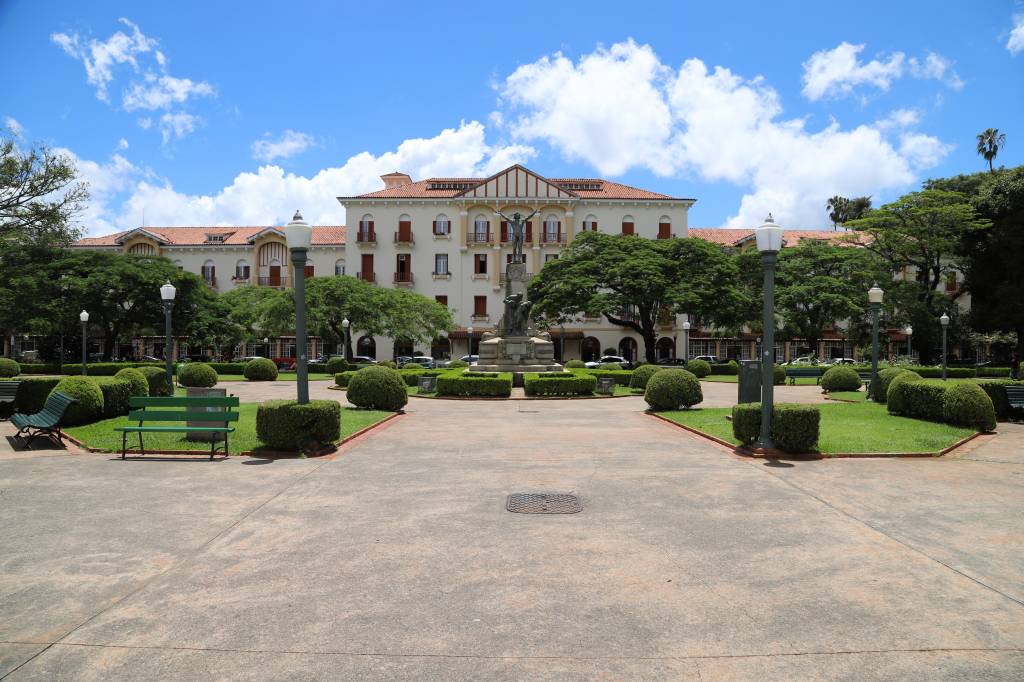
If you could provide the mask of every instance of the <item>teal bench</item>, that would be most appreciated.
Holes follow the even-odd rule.
[[[861,381],[866,388],[869,387],[872,379],[872,373],[869,371],[865,372],[858,372],[858,376]]]
[[[0,381],[0,404],[12,404],[15,400],[21,381]]]
[[[812,366],[788,366],[786,369],[786,375],[789,380],[791,385],[796,385],[796,378],[810,378],[812,377],[816,379],[816,384],[820,383],[820,379],[824,371],[820,367]]]
[[[1008,402],[1011,409],[1024,409],[1024,386],[1016,385],[1018,386],[1006,386],[1005,390],[1006,392]]]
[[[130,433],[138,433],[140,455],[145,455],[143,433],[200,433],[223,436],[223,452],[225,457],[229,456],[229,434],[236,429],[228,423],[238,421],[239,397],[150,397],[136,396],[129,399],[129,422],[138,422],[136,426],[115,427],[115,431],[122,432],[122,460],[128,453],[127,438]],[[214,459],[217,449],[218,437],[211,437],[210,460]],[[186,422],[223,423],[217,426],[190,426]]]
[[[39,435],[45,435],[63,447],[63,435],[60,430],[60,425],[68,408],[79,401],[61,392],[53,392],[47,398],[41,411],[30,415],[21,413],[13,414],[10,421],[19,429],[14,438],[21,438],[27,447],[32,439]]]

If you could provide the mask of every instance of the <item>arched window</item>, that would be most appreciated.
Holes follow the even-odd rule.
[[[544,221],[543,228],[543,234],[542,239],[544,243],[556,243],[560,242],[561,223],[554,214],[547,216]]]
[[[360,220],[358,230],[357,241],[364,242],[376,242],[375,235],[374,220],[372,214],[365,214]]]
[[[659,360],[669,359],[675,357],[675,341],[669,337],[661,337],[656,344],[656,353]]]
[[[206,283],[212,286],[216,284],[215,269],[215,265],[213,260],[206,260],[203,265],[201,271],[202,276]]]
[[[437,235],[446,235],[450,234],[451,228],[449,219],[443,212],[436,217],[433,223],[433,233]]]
[[[431,357],[440,360],[449,359],[451,356],[451,341],[446,337],[433,339],[431,346]]]
[[[235,272],[233,280],[250,280],[250,266],[246,259],[239,259],[236,264]]]
[[[344,259],[340,259],[336,261],[334,269],[336,276],[341,276],[345,275],[345,263]]]
[[[585,362],[594,361],[598,360],[601,355],[600,341],[596,337],[591,336],[584,338],[581,344],[581,359]]]
[[[398,231],[395,237],[395,241],[408,243],[413,241],[412,232],[412,218],[407,214],[402,214],[399,218],[398,227]]]
[[[666,239],[671,238],[672,234],[671,229],[671,218],[667,215],[659,217],[658,234],[658,239]]]
[[[370,336],[363,336],[358,339],[356,346],[356,354],[359,355],[376,359],[376,344],[374,338]]]
[[[138,255],[156,255],[156,248],[151,244],[142,242],[133,245],[129,248],[128,253]]]
[[[485,242],[489,241],[489,220],[484,215],[480,214],[475,217],[473,231],[473,241],[480,242]]]
[[[175,266],[179,271],[183,270],[183,262],[179,259],[177,259],[173,261]]]
[[[622,218],[622,234],[627,235],[631,235],[635,234],[635,224],[633,216],[627,215]]]
[[[598,225],[597,218],[592,214],[588,214],[581,224],[581,231],[597,231]]]
[[[620,340],[619,347],[619,355],[628,361],[635,362],[637,357],[637,341],[631,337],[624,337]]]
[[[396,339],[394,342],[394,348],[393,355],[395,360],[403,356],[412,356],[414,353],[414,346],[412,342],[404,339]]]

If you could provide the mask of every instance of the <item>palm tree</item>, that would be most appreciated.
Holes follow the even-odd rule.
[[[993,162],[999,151],[1005,146],[1006,141],[1006,137],[1005,133],[1000,133],[998,129],[988,128],[982,133],[977,135],[977,153],[985,158],[989,165],[990,171],[994,173]]]
[[[828,199],[826,208],[829,210],[829,217],[833,224],[834,230],[836,230],[838,225],[844,223],[846,219],[846,214],[849,207],[849,199],[836,195]]]

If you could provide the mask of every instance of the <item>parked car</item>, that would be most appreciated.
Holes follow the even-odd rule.
[[[620,356],[607,355],[602,357],[598,360],[585,363],[585,367],[592,369],[598,368],[601,364],[618,363],[622,369],[626,370],[631,368],[632,364],[631,362]]]
[[[832,358],[829,362],[829,364],[834,365],[849,365],[856,364],[856,360],[852,358],[847,358]]]
[[[478,355],[465,355],[458,359],[464,362],[466,362],[470,365],[476,365],[479,359]]]
[[[806,366],[811,365],[818,364],[817,359],[812,356],[801,356],[803,357],[798,357],[791,360],[787,365],[804,365]]]
[[[718,356],[712,355],[700,355],[691,359],[695,360],[701,360],[706,362],[710,364],[721,364],[722,360]]]
[[[425,369],[435,369],[435,361],[432,357],[422,356],[414,356],[407,361],[422,365]]]
[[[663,358],[656,363],[660,366],[673,367],[686,367],[687,361],[683,358]]]
[[[145,355],[140,358],[140,362],[163,362],[163,359],[153,356]]]
[[[372,365],[377,363],[375,359],[367,356],[361,356],[357,355],[351,357],[350,362],[352,364]]]
[[[406,363],[411,360],[412,356],[402,355],[404,356],[399,356],[395,357],[395,362],[397,367],[401,368]]]

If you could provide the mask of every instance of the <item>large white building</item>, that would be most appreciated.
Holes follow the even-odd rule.
[[[687,214],[695,199],[673,197],[601,179],[552,179],[515,165],[488,178],[434,178],[418,181],[400,172],[382,176],[384,189],[354,197],[338,197],[347,212],[348,227],[315,226],[306,276],[352,275],[385,287],[408,287],[450,307],[458,329],[429,348],[418,348],[387,338],[355,338],[356,352],[383,359],[419,351],[439,357],[457,357],[470,351],[466,330],[472,328],[474,339],[494,327],[500,317],[504,268],[512,253],[506,224],[495,212],[535,214],[527,225],[524,249],[529,272],[534,274],[584,230],[636,235],[652,239],[688,236]],[[76,247],[165,256],[183,269],[199,274],[220,293],[240,284],[286,287],[294,280],[281,227],[146,227],[106,236],[82,239]],[[596,357],[607,349],[635,360],[642,352],[642,340],[636,333],[595,317],[566,326],[564,359]],[[666,320],[659,343],[659,355],[676,356],[682,318]],[[290,357],[295,351],[286,338],[273,340],[271,349],[257,345],[244,353]],[[553,330],[556,351],[560,352],[561,330]],[[322,353],[322,345],[314,339],[311,356]]]

